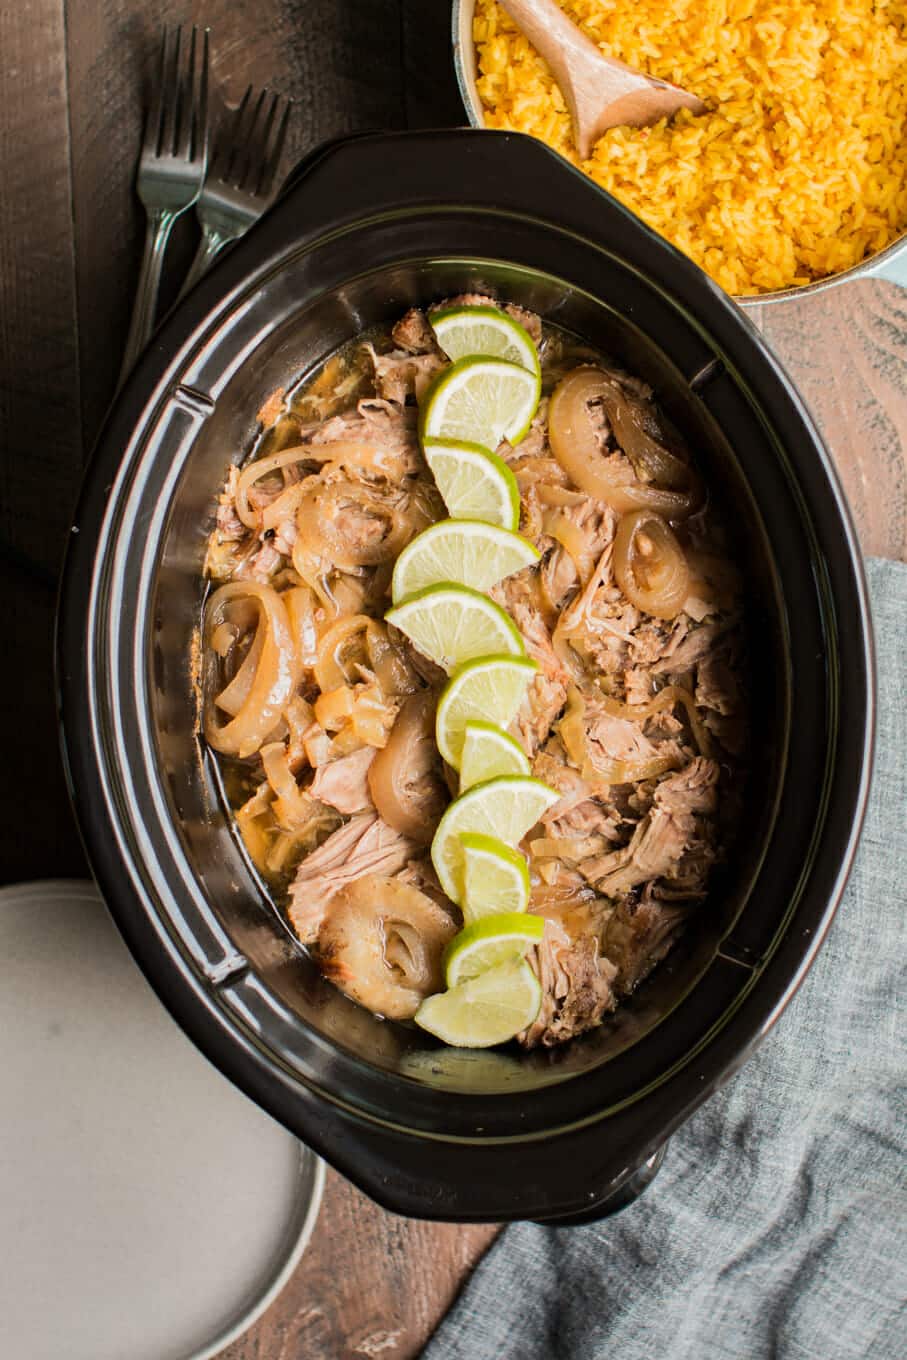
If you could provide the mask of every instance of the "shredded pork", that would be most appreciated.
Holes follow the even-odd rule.
[[[640,457],[657,447],[675,470],[689,455],[658,412],[649,387],[547,328],[530,311],[504,304],[540,348],[544,395],[528,433],[517,447],[500,446],[521,491],[521,531],[540,551],[539,563],[503,580],[490,593],[511,616],[538,668],[510,730],[529,755],[533,773],[561,795],[524,844],[532,874],[532,909],[545,917],[545,935],[529,959],[543,986],[542,1010],[520,1042],[551,1047],[595,1027],[650,973],[707,898],[710,871],[728,850],[721,792],[742,767],[748,730],[738,577],[711,506],[675,530],[691,564],[687,600],[673,617],[656,617],[622,593],[615,568],[615,540],[622,516],[606,502],[579,490],[556,457],[549,427],[550,394],[557,381],[578,364],[596,364],[606,373],[605,396],[587,408],[595,458],[620,485],[636,483]],[[283,723],[265,733],[272,744],[286,741],[288,776],[277,762],[243,808],[242,833],[262,872],[279,877],[292,927],[336,983],[365,1005],[370,994],[348,972],[355,942],[346,941],[343,967],[338,960],[339,924],[371,920],[368,891],[338,897],[354,884],[372,883],[410,965],[422,921],[439,949],[460,917],[445,897],[421,839],[389,825],[378,802],[387,760],[372,766],[414,693],[433,705],[447,677],[384,622],[394,557],[416,532],[445,513],[419,449],[417,402],[445,362],[426,312],[412,307],[385,335],[361,341],[343,361],[335,358],[297,403],[281,389],[264,404],[261,456],[297,447],[300,455],[246,486],[244,520],[240,470],[231,468],[209,543],[207,572],[216,583],[250,581],[295,594],[309,656]],[[329,667],[319,645],[333,625],[346,618],[360,620],[350,640],[335,644]],[[239,611],[220,638],[227,657],[246,616]],[[665,686],[680,687],[689,702],[652,706]],[[445,300],[443,305],[500,305],[476,292]],[[316,682],[315,654],[333,677],[327,692]],[[233,673],[247,653],[248,639],[234,652]],[[425,962],[424,976],[439,976],[436,958]],[[432,827],[439,809],[425,807]]]

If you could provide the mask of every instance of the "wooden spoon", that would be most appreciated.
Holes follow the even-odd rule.
[[[707,108],[699,98],[678,87],[638,71],[615,59],[607,57],[568,17],[555,0],[499,0],[511,17],[549,66],[563,94],[572,118],[575,142],[581,159],[587,159],[596,140],[609,128],[622,125],[645,126],[686,107],[696,114],[703,114]]]

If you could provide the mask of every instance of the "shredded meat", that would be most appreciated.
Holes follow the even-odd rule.
[[[381,398],[403,405],[409,396],[420,400],[431,379],[445,364],[444,358],[438,353],[411,354],[401,349],[380,354],[370,345],[366,345],[373,366],[376,388]]]
[[[367,746],[361,749],[322,765],[317,770],[309,790],[311,796],[333,807],[342,814],[348,815],[373,809],[367,776],[376,752],[375,748]]]
[[[720,772],[716,762],[699,758],[683,771],[665,778],[655,789],[653,807],[637,825],[629,844],[602,857],[582,862],[582,871],[599,893],[617,899],[639,884],[665,876],[670,876],[696,837],[695,814],[714,810],[715,786]]]
[[[301,862],[289,891],[288,915],[294,929],[303,943],[310,943],[316,938],[332,895],[340,888],[368,874],[393,876],[418,852],[414,842],[394,831],[373,813],[366,812],[356,816],[333,833]]]
[[[519,1037],[522,1044],[530,1049],[538,1045],[553,1046],[596,1026],[607,1012],[613,1010],[617,1000],[612,985],[618,969],[609,958],[600,956],[597,934],[591,932],[573,936],[558,922],[550,918],[546,920],[544,938],[529,956],[542,988],[542,1004],[536,1020]]]
[[[705,658],[722,630],[721,625],[714,623],[700,625],[688,634],[674,648],[666,649],[654,666],[659,673],[666,675],[674,675],[689,671]]]
[[[249,854],[281,891],[298,863],[287,897],[290,923],[330,978],[375,1013],[404,1018],[441,983],[441,949],[459,925],[459,912],[444,896],[427,848],[443,804],[458,792],[456,771],[442,771],[431,718],[404,748],[409,724],[400,723],[396,756],[388,737],[414,701],[439,694],[448,676],[395,628],[380,623],[390,604],[394,559],[415,534],[447,513],[419,446],[417,405],[429,380],[447,364],[430,323],[435,309],[410,308],[385,335],[361,340],[330,360],[303,393],[273,391],[257,414],[264,427],[261,456],[294,445],[290,460],[246,486],[249,526],[237,514],[238,469],[230,469],[207,544],[206,573],[214,582],[248,583],[212,607],[212,666],[224,680],[211,745],[230,758],[231,746],[216,744],[237,721],[244,804],[237,814]],[[529,957],[544,990],[541,1011],[520,1041],[530,1047],[555,1045],[598,1025],[662,958],[705,899],[712,868],[725,857],[749,732],[741,581],[712,497],[674,499],[669,528],[683,553],[685,589],[661,599],[661,618],[652,591],[631,590],[625,520],[611,505],[614,490],[649,482],[658,491],[683,487],[691,455],[644,383],[542,323],[536,314],[476,291],[437,304],[496,306],[523,324],[539,351],[544,393],[523,441],[499,446],[520,491],[520,531],[539,551],[539,562],[501,581],[488,593],[509,613],[537,669],[510,729],[529,757],[533,774],[560,795],[523,846],[531,872],[530,909],[546,918],[544,939]],[[601,473],[587,479],[598,498],[579,486],[580,462],[570,457],[556,389],[579,365],[601,371],[572,433]],[[336,642],[343,685],[320,653],[327,629],[354,615],[352,639]],[[681,686],[696,706],[694,716],[678,701],[644,718],[634,713],[667,686]],[[266,686],[239,668],[266,647],[279,678]],[[271,646],[282,613],[273,594],[282,595],[295,646]],[[637,582],[660,569],[640,539]],[[264,698],[290,673],[291,691],[271,713]],[[251,763],[268,744],[257,787],[246,788]],[[270,642],[253,632],[267,615]]]
[[[411,308],[392,328],[392,339],[397,346],[416,355],[437,351],[433,332],[424,312],[416,308]]]
[[[348,440],[374,444],[392,456],[392,460],[385,460],[382,470],[397,479],[420,471],[422,466],[416,439],[416,413],[414,409],[381,399],[360,399],[354,411],[333,416],[315,429],[308,441],[317,446]]]
[[[604,768],[607,761],[638,763],[651,760],[662,754],[658,747],[644,735],[640,722],[615,716],[607,712],[600,703],[594,700],[585,700],[585,726],[590,755],[593,765]]]
[[[669,951],[688,916],[687,910],[645,899],[635,906],[626,900],[618,904],[608,919],[603,933],[602,948],[614,970],[614,987],[622,995],[629,994]]]

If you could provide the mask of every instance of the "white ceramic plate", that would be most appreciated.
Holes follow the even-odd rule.
[[[0,1281],[2,1355],[26,1360],[204,1360],[222,1350],[259,1316],[282,1288],[305,1248],[318,1213],[325,1171],[320,1160],[238,1091],[198,1053],[167,1014],[132,960],[96,890],[86,882],[47,882],[0,890]]]

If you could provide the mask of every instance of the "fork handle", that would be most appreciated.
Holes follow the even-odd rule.
[[[178,296],[179,301],[192,289],[211,265],[222,248],[236,238],[237,233],[223,233],[210,226],[205,226],[194,258]]]
[[[147,344],[153,332],[163,260],[170,234],[177,214],[169,211],[151,210],[148,215],[144,253],[133,311],[120,376],[121,383],[131,370],[141,352]]]

